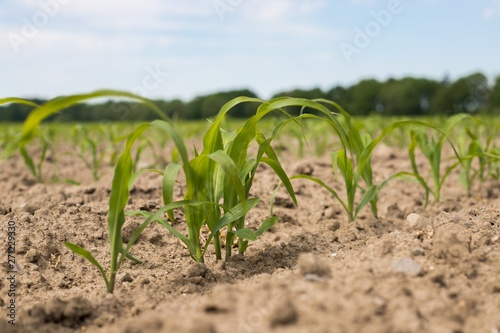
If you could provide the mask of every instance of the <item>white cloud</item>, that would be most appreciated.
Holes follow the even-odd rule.
[[[55,14],[53,18],[57,19],[61,18],[67,22],[73,22],[77,25],[83,25],[91,27],[110,28],[114,29],[118,28],[145,29],[156,27],[178,28],[180,21],[186,18],[197,18],[214,14],[210,2],[202,2],[194,0],[177,1],[171,0],[146,0],[142,1],[130,0],[108,0],[104,1],[94,0],[43,0],[39,1],[25,0],[6,0],[10,2],[8,8],[16,10],[18,16],[30,19],[37,12],[44,11],[44,7],[54,10]]]
[[[500,14],[500,0],[491,0],[489,6],[483,10],[483,16],[485,19],[489,19],[499,14]]]
[[[87,18],[94,18],[113,17],[123,15],[129,18],[138,17],[142,19],[156,19],[170,17],[194,17],[208,15],[212,10],[211,6],[200,4],[199,1],[188,0],[182,1],[166,0],[147,0],[143,1],[129,0],[109,0],[105,1],[93,0],[78,1],[70,0],[67,6],[67,10],[72,15]]]
[[[265,22],[268,21],[284,21],[303,14],[315,12],[322,9],[328,5],[327,0],[254,0],[256,1],[247,2],[241,10],[245,10],[245,17],[252,20]]]
[[[377,0],[350,0],[351,3],[355,4],[366,5],[372,7],[376,5],[378,5],[379,1]]]
[[[320,10],[324,8],[328,5],[327,0],[318,0],[316,1],[302,1],[299,5],[299,12],[314,12]]]

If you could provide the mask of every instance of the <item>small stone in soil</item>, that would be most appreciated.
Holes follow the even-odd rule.
[[[399,273],[403,273],[410,276],[418,276],[422,274],[423,272],[422,266],[417,262],[409,257],[405,257],[395,261],[392,265],[392,270],[395,272]]]
[[[120,281],[123,283],[126,282],[133,282],[133,279],[129,273],[126,273],[121,279]]]
[[[341,226],[339,222],[337,221],[336,221],[332,223],[327,227],[332,231],[338,231],[336,230],[340,229],[340,225]]]
[[[336,217],[336,211],[333,207],[329,207],[325,209],[324,213],[324,217],[328,219],[332,219]]]
[[[85,194],[91,194],[95,193],[96,189],[95,187],[88,187],[84,189],[83,192]]]
[[[85,206],[81,206],[79,209],[79,212],[84,213],[90,213],[91,211],[91,207],[89,206],[83,205]]]
[[[27,251],[25,257],[26,255],[26,260],[31,263],[37,263],[40,257],[40,253],[34,249],[31,249]]]
[[[423,229],[428,226],[431,225],[431,220],[415,213],[412,213],[407,216],[407,220],[411,229],[417,230],[418,229]]]
[[[421,256],[425,255],[425,251],[422,247],[418,246],[419,247],[415,247],[412,251],[412,254],[415,256]]]
[[[23,206],[22,207],[23,211],[24,211],[32,215],[36,212],[35,211],[39,210],[41,208],[37,205],[32,203],[27,203]]]

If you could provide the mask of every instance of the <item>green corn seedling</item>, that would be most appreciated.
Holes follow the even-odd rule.
[[[323,119],[329,124],[340,141],[342,148],[332,154],[332,165],[335,172],[339,171],[343,179],[346,194],[346,198],[341,198],[338,192],[318,178],[308,175],[296,175],[291,179],[301,178],[313,181],[325,188],[338,200],[347,214],[349,221],[354,221],[363,207],[369,203],[374,216],[378,217],[378,199],[380,191],[393,179],[404,177],[414,177],[418,179],[419,175],[408,172],[398,172],[379,184],[373,184],[373,172],[371,164],[371,157],[374,149],[390,133],[397,129],[409,126],[421,126],[433,128],[433,126],[419,121],[411,120],[406,120],[395,122],[383,129],[379,135],[373,140],[369,134],[362,135],[353,124],[350,116],[339,104],[326,100],[320,99],[310,102],[309,108],[320,111],[325,117],[308,114],[301,115],[305,118]],[[319,103],[333,106],[338,112],[334,113]],[[357,199],[358,192],[361,197]]]
[[[27,100],[11,97],[0,100],[0,104],[17,103],[29,106],[34,107],[23,124],[23,128],[19,136],[13,144],[14,149],[18,149],[30,171],[35,177],[37,181],[41,181],[41,164],[38,168],[39,163],[35,164],[32,157],[29,154],[27,147],[36,137],[38,128],[41,122],[50,116],[72,105],[91,99],[102,97],[129,98],[144,103],[154,111],[161,118],[166,119],[165,115],[149,100],[140,96],[131,94],[127,92],[111,90],[99,90],[92,93],[77,95],[58,97],[49,101],[42,105],[39,105]],[[48,147],[43,148],[45,144],[42,139],[42,156]]]
[[[412,169],[418,181],[425,190],[425,207],[428,204],[429,194],[432,194],[436,202],[440,202],[440,196],[442,187],[446,179],[455,168],[462,163],[461,157],[447,136],[455,125],[465,119],[470,119],[471,116],[464,114],[459,114],[449,118],[445,123],[442,130],[440,132],[437,140],[432,137],[425,131],[411,131],[411,142],[408,150]],[[433,183],[429,184],[419,171],[417,165],[415,153],[417,146],[425,157],[429,164]],[[443,145],[447,139],[455,154],[457,161],[451,165],[447,167],[443,174],[441,169],[442,153]]]
[[[130,255],[129,250],[134,243],[145,226],[144,223],[136,229],[130,241],[124,246],[121,232],[125,219],[124,209],[128,200],[132,177],[132,160],[129,154],[136,137],[131,136],[128,141],[125,150],[120,157],[115,170],[110,198],[108,218],[108,229],[110,240],[110,252],[111,256],[109,277],[91,253],[78,245],[68,242],[64,243],[68,248],[86,259],[98,268],[105,282],[108,291],[113,292],[117,272],[125,258],[141,262]],[[26,149],[26,145],[32,141],[41,122],[51,115],[79,102],[83,102],[90,99],[102,97],[119,97],[132,99],[144,103],[161,117],[165,118],[163,114],[151,101],[142,97],[125,92],[110,90],[102,90],[87,94],[60,97],[52,100],[40,106],[34,105],[35,109],[30,113],[23,125],[23,129],[17,143],[21,152]],[[4,102],[18,102],[31,105],[29,101],[11,98],[4,100],[0,100],[0,104]],[[173,209],[182,204],[172,202],[167,208]],[[133,132],[140,136],[141,130],[137,130]]]
[[[496,156],[496,158],[490,158],[488,161],[488,168],[487,166],[489,178],[490,177],[495,180],[500,180],[500,147],[493,146],[489,151],[489,152],[492,156]]]
[[[25,163],[29,170],[38,182],[41,181],[41,172],[38,172],[38,162],[36,166],[32,158],[26,149],[26,147],[19,144],[19,137],[14,138],[16,139],[10,141],[6,146],[5,152],[2,153],[3,156],[11,156],[15,150],[19,149]],[[20,104],[35,108],[39,107],[39,105],[28,100],[12,97],[0,99],[0,105],[13,103]],[[44,160],[47,147],[44,147],[43,139],[41,139],[42,155]],[[32,133],[32,137],[35,137],[34,133]],[[40,169],[41,171],[41,164]]]
[[[179,172],[183,171],[186,183],[185,202],[204,203],[184,206],[185,219],[188,229],[188,236],[183,236],[164,218],[154,218],[188,246],[192,259],[202,262],[209,245],[213,242],[217,259],[222,259],[221,231],[226,230],[225,258],[228,259],[232,253],[232,244],[238,238],[238,252],[242,254],[246,251],[249,241],[254,241],[277,222],[277,218],[272,216],[265,220],[255,231],[246,227],[245,218],[248,211],[257,205],[260,200],[249,196],[258,165],[264,163],[270,166],[281,180],[294,202],[296,201],[292,186],[277,157],[271,143],[283,127],[294,120],[290,116],[275,127],[271,136],[267,138],[258,130],[257,125],[264,116],[275,110],[279,110],[288,105],[294,105],[293,101],[280,98],[264,103],[260,99],[241,97],[233,100],[224,105],[203,138],[203,149],[199,152],[195,151],[194,157],[190,159],[184,142],[174,127],[166,121],[152,121],[151,126],[162,128],[172,138],[182,164],[170,163],[164,171],[163,184],[163,200],[165,205],[172,203],[174,188]],[[223,131],[220,126],[227,113],[235,106],[243,102],[261,103],[255,115],[248,119],[239,130],[231,132]],[[200,235],[203,225],[207,225],[210,235],[204,244],[201,243]],[[252,142],[258,144],[258,153],[249,159],[248,152]],[[133,214],[151,218],[152,213],[141,211]],[[168,209],[167,214],[170,222],[174,222],[174,211]]]
[[[457,141],[457,148],[462,161],[462,167],[460,171],[460,179],[466,189],[468,196],[471,196],[472,183],[475,178],[479,178],[482,182],[484,180],[487,164],[488,157],[485,156],[486,150],[481,143],[479,137],[475,134],[474,134],[470,128],[466,128],[466,135],[459,135]],[[477,168],[473,168],[473,160],[477,159]]]
[[[103,161],[106,154],[106,150],[101,147],[102,143],[99,139],[93,136],[88,129],[88,128],[78,125],[73,128],[74,136],[77,140],[75,143],[78,148],[78,150],[75,154],[78,158],[82,160],[86,166],[92,173],[93,179],[97,181],[100,179],[100,169]],[[102,134],[99,128],[99,137],[102,137]],[[90,153],[90,161],[88,156]]]
[[[131,153],[132,146],[138,136],[148,127],[143,125],[136,130],[129,137],[125,149],[119,158],[115,168],[109,204],[108,223],[108,230],[110,241],[110,268],[107,274],[102,265],[97,261],[89,251],[78,245],[66,241],[65,244],[70,250],[86,259],[92,264],[97,267],[106,285],[108,292],[113,293],[117,273],[125,258],[130,259],[138,263],[143,263],[139,260],[132,256],[129,252],[143,230],[153,221],[161,215],[167,210],[173,209],[190,204],[187,202],[173,202],[167,205],[144,221],[143,223],[136,228],[125,247],[122,236],[122,229],[125,222],[125,209],[129,196],[130,190],[135,179],[133,172],[133,163]]]
[[[28,151],[25,146],[19,146],[20,153],[26,166],[33,176],[38,183],[42,183],[42,167],[45,160],[47,151],[51,142],[48,136],[42,133],[38,138],[40,140],[41,152],[37,162],[35,164],[34,157]]]

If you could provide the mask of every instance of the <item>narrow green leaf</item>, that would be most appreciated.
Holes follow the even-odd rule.
[[[69,242],[65,242],[64,245],[70,249],[73,252],[81,256],[86,259],[98,269],[105,282],[107,290],[111,292],[110,288],[109,281],[103,268],[98,262],[92,255],[89,251],[75,244]]]
[[[360,201],[355,210],[354,217],[354,219],[365,205],[366,205],[375,198],[378,192],[378,188],[376,185],[372,185],[364,192],[362,197]]]
[[[295,205],[297,205],[297,201],[292,184],[291,185],[290,179],[286,174],[282,166],[279,162],[279,161],[271,159],[272,158],[262,158],[262,162],[270,166],[279,178],[287,190],[288,193],[292,199]]]
[[[145,211],[138,211],[128,212],[127,215],[140,216],[146,217],[146,219],[134,232],[130,239],[126,249],[127,252],[137,239],[142,232],[151,222],[156,221],[163,225],[168,230],[176,237],[184,243],[188,248],[192,256],[196,255],[197,250],[195,245],[186,237],[165,220],[161,216],[168,211],[179,207],[198,206],[207,204],[207,202],[200,202],[189,200],[182,200],[180,201],[172,202],[168,204],[161,208],[153,214],[153,213]]]
[[[38,182],[39,176],[37,173],[36,168],[32,159],[24,146],[20,146],[19,149],[24,161],[26,166],[27,166],[31,173],[35,178]]]
[[[244,228],[234,231],[234,234],[240,238],[246,240],[254,241],[257,239],[257,235],[250,229],[246,228]]]
[[[112,90],[100,90],[85,94],[59,97],[51,100],[33,110],[25,121],[21,135],[21,145],[25,145],[29,141],[33,134],[33,132],[39,124],[49,116],[73,105],[87,100],[105,97],[121,97],[136,100],[145,104],[161,118],[167,119],[166,118],[163,112],[150,100],[140,96],[132,94],[128,92]]]
[[[242,182],[239,177],[239,172],[235,164],[229,155],[221,150],[215,152],[208,155],[209,158],[218,163],[228,176],[232,186],[240,199],[242,205],[245,210],[246,208],[246,194]]]
[[[167,165],[163,174],[162,185],[162,192],[164,206],[172,202],[173,202],[173,198],[175,185],[176,180],[179,172],[182,167],[183,166],[179,164],[171,163]],[[171,222],[174,223],[175,219],[173,210],[167,210],[167,214]]]
[[[204,251],[206,251],[208,245],[217,232],[218,232],[223,228],[229,224],[243,217],[249,211],[257,205],[261,200],[257,198],[252,198],[247,200],[247,209],[244,209],[241,203],[240,203],[233,207],[230,211],[223,215],[217,223],[214,228],[211,232],[208,238],[205,246]]]
[[[265,232],[270,229],[278,222],[279,218],[277,217],[269,217],[261,224],[255,233],[256,237],[258,237],[262,235]]]
[[[39,105],[35,103],[28,100],[23,99],[14,97],[8,97],[10,98],[6,98],[0,99],[0,105],[5,104],[11,104],[9,103],[20,104],[35,107],[35,108],[40,106]]]
[[[310,175],[299,174],[301,175],[296,175],[291,177],[290,179],[307,179],[312,181],[318,184],[324,188],[334,196],[339,202],[342,206],[346,212],[349,212],[348,208],[345,202],[343,201],[335,190],[327,185],[321,180],[315,177],[309,176]]]

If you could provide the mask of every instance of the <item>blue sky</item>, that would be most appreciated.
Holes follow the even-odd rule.
[[[350,85],[362,79],[371,77],[383,80],[408,75],[440,79],[448,74],[452,79],[481,70],[491,79],[500,73],[500,0],[352,0],[338,1],[316,0],[145,0],[2,0],[0,7],[0,97],[10,96],[51,98],[60,95],[87,92],[102,88],[108,88],[132,91],[150,98],[181,98],[186,100],[198,95],[222,90],[249,88],[264,98],[286,89],[319,87],[327,90],[335,85]]]

